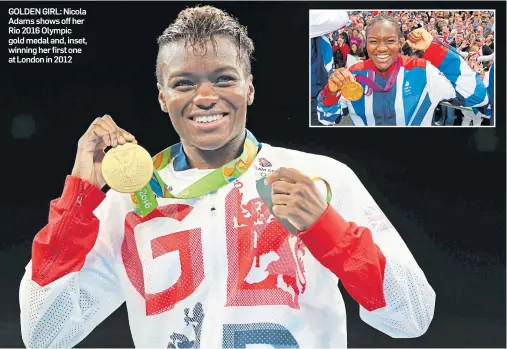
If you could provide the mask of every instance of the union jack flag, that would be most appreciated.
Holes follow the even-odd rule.
[[[271,167],[272,165],[269,161],[264,158],[259,158],[259,164],[263,167]]]
[[[369,229],[376,232],[382,232],[387,231],[394,228],[387,218],[378,207],[366,207],[364,212],[367,220],[367,224]]]

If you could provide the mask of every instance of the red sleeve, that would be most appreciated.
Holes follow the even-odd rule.
[[[429,47],[426,49],[422,57],[430,62],[436,67],[438,68],[443,61],[447,55],[449,50],[447,47],[437,40],[433,40]]]
[[[347,59],[347,56],[350,50],[349,46],[346,44],[345,44],[341,46],[340,49],[343,56],[343,58],[346,62]]]
[[[331,271],[340,279],[348,293],[366,310],[371,311],[386,306],[383,289],[384,273],[386,261],[385,257],[378,246],[374,243],[371,232],[367,227],[358,227],[355,223],[344,220],[338,212],[329,205],[327,209],[317,222],[305,232],[301,232],[299,236],[308,249],[317,260]]]
[[[63,192],[61,198],[51,201],[48,224],[35,236],[32,248],[32,278],[39,286],[44,286],[72,272],[78,271],[83,267],[86,256],[95,244],[98,233],[99,222],[93,212],[106,196],[98,187],[77,177],[67,176]]]
[[[320,93],[321,98],[322,100],[322,104],[325,106],[330,106],[336,104],[339,100],[341,96],[341,94],[339,91],[337,94],[330,92],[328,83]]]
[[[332,49],[333,53],[337,51],[339,48],[339,46],[337,45],[332,45]]]

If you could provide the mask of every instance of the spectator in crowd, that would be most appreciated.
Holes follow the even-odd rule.
[[[464,36],[468,37],[473,34],[475,33],[475,29],[476,29],[472,24],[468,24],[468,26],[467,26],[465,31],[466,35]]]
[[[409,32],[409,28],[408,27],[407,22],[404,22],[401,27],[402,35],[406,36]]]
[[[454,37],[450,45],[457,49],[460,48],[464,41],[464,33],[462,32],[457,32]]]
[[[482,36],[483,38],[483,34],[484,28],[482,26],[478,26],[480,27],[477,27],[475,31],[477,38],[478,41]]]
[[[350,39],[350,44],[356,43],[354,44],[356,44],[360,47],[364,46],[363,45],[363,41],[359,34],[359,31],[356,29],[355,28],[352,32],[352,35]]]
[[[408,28],[409,32],[413,30],[414,29],[413,26],[414,28],[414,23],[413,19],[409,19],[407,23]]]
[[[343,33],[338,36],[338,37],[336,42],[334,43],[333,48],[333,53],[335,69],[336,68],[346,67],[347,56],[348,55],[350,51],[350,47],[347,41],[347,36]]]
[[[360,46],[359,47],[356,43],[352,43],[351,45],[350,54],[351,55],[359,59],[363,60],[365,59],[365,55],[363,50],[362,50]]]
[[[350,46],[350,39],[352,35],[352,27],[350,26],[348,27],[347,27],[345,31],[342,33],[344,36],[345,43]]]
[[[453,41],[452,40],[450,36],[449,27],[446,25],[442,26],[441,32],[443,34],[439,37],[437,38],[439,39],[446,44],[450,45],[449,44]]]
[[[480,20],[478,11],[476,11],[475,13],[474,11],[473,20],[473,27],[474,29],[478,27],[480,24]]]
[[[412,56],[413,54],[413,50],[410,46],[406,41],[406,37],[405,35],[401,35],[400,40],[400,44],[401,48],[400,49],[400,53],[407,56]]]
[[[430,29],[436,29],[436,21],[435,17],[433,17],[430,19],[429,26],[430,24]]]
[[[366,39],[366,35],[364,29],[364,25],[361,21],[359,24],[358,22],[357,29],[358,31],[363,43],[364,43]]]
[[[492,34],[488,34],[487,38],[486,39],[486,44],[493,52],[494,50],[494,35]]]
[[[450,17],[448,20],[447,25],[450,29],[454,28],[455,22],[455,21],[454,17]]]
[[[486,39],[483,37],[482,36],[479,40],[478,44],[479,48],[480,46],[481,56],[488,56],[492,54],[493,54],[494,51],[486,44]]]
[[[450,36],[453,37],[454,37],[459,33],[463,35],[464,33],[464,26],[462,22],[458,22],[455,27],[451,32]]]
[[[469,48],[470,48],[478,43],[476,43],[477,38],[475,34],[473,33],[472,32],[469,36]]]
[[[488,26],[489,30],[486,33],[487,36],[490,33],[494,33],[495,29],[495,19],[496,18],[492,17],[490,19],[490,25]]]

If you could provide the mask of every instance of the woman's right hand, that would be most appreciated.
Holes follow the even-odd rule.
[[[353,76],[350,71],[346,68],[342,67],[335,70],[334,71],[331,75],[328,80],[329,91],[333,93],[336,93],[340,91],[343,85],[344,84],[348,82],[355,81],[354,77]]]
[[[115,147],[126,143],[127,142],[137,143],[134,136],[126,131],[118,127],[109,114],[102,117],[98,118],[93,121],[88,129],[78,141],[78,148],[72,172],[72,175],[79,177],[97,186],[102,189],[106,183],[102,175],[101,167],[105,152],[106,147]]]

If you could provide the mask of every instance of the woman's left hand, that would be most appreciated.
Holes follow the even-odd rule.
[[[284,168],[280,168],[265,179],[266,185],[272,185],[272,190],[273,212],[276,216],[287,220],[296,228],[300,231],[304,231],[311,227],[320,218],[327,208],[327,202],[322,196],[312,179],[306,176],[294,169]]]
[[[415,50],[419,50],[424,51],[430,46],[434,38],[428,31],[423,28],[418,28],[407,35],[406,41],[411,48]]]

